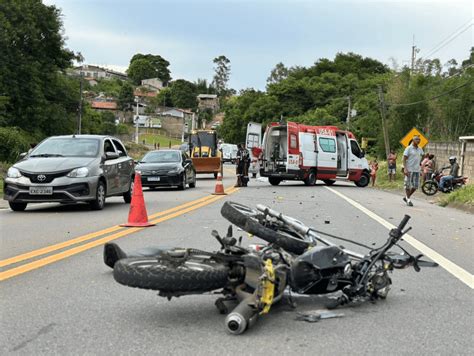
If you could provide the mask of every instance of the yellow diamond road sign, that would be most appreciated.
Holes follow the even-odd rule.
[[[418,130],[415,127],[411,130],[410,130],[400,142],[404,147],[406,147],[410,145],[412,140],[414,136],[419,136],[420,140],[419,147],[422,148],[429,142],[427,138]]]

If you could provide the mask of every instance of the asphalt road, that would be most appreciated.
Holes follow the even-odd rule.
[[[274,188],[263,180],[252,180],[249,187],[238,190],[224,197],[211,197],[215,180],[200,178],[197,188],[184,191],[165,190],[144,192],[149,215],[153,215],[156,226],[136,231],[117,228],[96,234],[92,233],[112,227],[127,220],[128,208],[119,198],[111,198],[103,211],[91,213],[86,206],[39,205],[29,208],[23,213],[14,213],[6,209],[0,209],[1,246],[0,253],[0,295],[1,303],[0,354],[160,354],[265,354],[277,352],[281,354],[335,355],[340,354],[415,354],[426,355],[441,354],[472,355],[473,295],[472,291],[474,220],[470,214],[457,210],[435,206],[415,197],[413,209],[406,207],[401,200],[401,195],[338,183],[330,189],[320,184],[311,188],[299,183],[286,183]],[[106,239],[115,239],[126,251],[152,245],[196,247],[209,250],[217,249],[217,243],[210,234],[213,228],[224,233],[228,224],[220,215],[220,208],[226,199],[252,205],[263,203],[327,232],[356,239],[367,244],[381,244],[387,239],[388,230],[381,222],[397,224],[405,213],[412,215],[410,236],[465,271],[468,277],[467,285],[447,261],[446,267],[427,268],[418,273],[413,270],[396,270],[392,276],[392,289],[387,300],[339,308],[337,312],[345,314],[342,318],[310,323],[295,320],[297,311],[309,311],[323,308],[323,298],[296,298],[296,310],[283,303],[273,307],[269,314],[259,319],[254,327],[241,336],[228,336],[223,327],[224,318],[214,307],[215,296],[209,295],[174,298],[170,301],[156,296],[155,292],[124,287],[114,281],[110,270],[102,263],[102,245]],[[46,253],[28,258],[24,254],[50,246]],[[376,214],[378,219],[356,208],[357,203]],[[235,181],[227,174],[223,184],[229,188]],[[257,240],[239,231],[249,243]],[[415,248],[407,244],[410,252],[416,252]],[[337,194],[350,198],[352,203]]]

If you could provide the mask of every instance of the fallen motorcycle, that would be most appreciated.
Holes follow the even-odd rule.
[[[117,282],[126,286],[159,291],[159,295],[168,299],[190,294],[217,293],[222,295],[215,303],[220,312],[227,315],[225,322],[226,330],[233,334],[241,334],[255,323],[259,315],[268,313],[272,305],[281,300],[286,290],[296,293],[310,295],[339,294],[329,302],[331,308],[358,301],[385,299],[390,289],[391,281],[389,272],[412,265],[418,272],[421,266],[437,266],[437,264],[420,260],[421,255],[414,257],[399,245],[400,239],[411,228],[404,229],[410,218],[407,214],[398,226],[390,231],[388,240],[379,248],[371,248],[360,243],[331,235],[326,235],[370,249],[367,254],[360,254],[341,247],[319,235],[316,229],[305,226],[302,222],[262,205],[257,205],[257,210],[234,202],[225,202],[220,213],[232,223],[251,234],[265,240],[268,244],[252,244],[247,247],[242,246],[242,238],[233,237],[232,224],[228,229],[226,236],[222,237],[215,230],[211,233],[221,246],[219,251],[209,252],[191,248],[151,248],[127,254],[112,242],[104,246],[104,262],[114,269],[114,277]],[[398,254],[389,251],[397,245],[402,251]],[[231,311],[229,305],[239,303]]]
[[[444,167],[439,170],[437,170],[431,173],[430,179],[426,180],[421,187],[424,194],[431,196],[435,194],[439,191],[445,193],[449,193],[462,187],[466,185],[469,178],[464,176],[459,177],[455,177],[451,182],[446,182],[444,190],[440,190],[440,181],[443,176],[442,170],[449,168],[450,167]]]

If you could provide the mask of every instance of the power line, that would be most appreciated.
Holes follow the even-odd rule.
[[[473,26],[472,20],[471,18],[468,22],[459,27],[452,33],[446,38],[435,46],[429,51],[427,55],[420,57],[423,58],[428,58],[451,42],[463,33]]]
[[[438,98],[451,93],[455,91],[472,83],[474,80],[469,80],[469,81],[450,90],[430,98],[410,103],[394,104],[387,104],[393,107],[402,107],[415,105],[428,101],[434,100]]]

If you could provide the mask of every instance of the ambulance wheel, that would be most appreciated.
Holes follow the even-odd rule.
[[[307,178],[304,179],[304,181],[305,185],[310,186],[314,186],[316,182],[316,174],[314,170],[311,170],[308,174]]]
[[[275,186],[280,184],[281,180],[278,178],[273,177],[269,177],[268,179],[270,184]]]
[[[369,184],[370,180],[370,178],[369,174],[365,173],[363,173],[358,181],[354,182],[356,186],[361,187],[365,187]]]
[[[324,180],[324,183],[328,186],[332,186],[335,182],[335,180]]]

